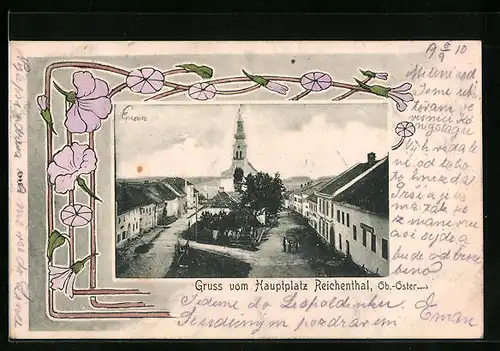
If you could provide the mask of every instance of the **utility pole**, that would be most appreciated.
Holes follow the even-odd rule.
[[[198,193],[195,193],[195,240],[197,243],[198,239],[198,229],[197,231],[198,225]]]

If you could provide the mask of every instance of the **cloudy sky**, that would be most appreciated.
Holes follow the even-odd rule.
[[[315,104],[203,105],[149,105],[117,106],[115,122],[116,178],[127,178],[174,175],[186,177],[203,176],[217,176],[230,166],[237,117],[239,108],[244,122],[248,148],[248,158],[257,170],[272,173],[278,172],[285,178],[295,176],[308,176],[312,178],[337,174],[355,163],[365,161],[367,152],[375,152],[378,158],[386,155],[389,149],[387,123],[387,105],[383,103],[356,103]],[[121,118],[126,107],[126,116],[142,117],[140,121]]]

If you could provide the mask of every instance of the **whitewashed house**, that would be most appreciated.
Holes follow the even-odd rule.
[[[388,182],[388,157],[377,162],[365,172],[337,191],[333,199],[335,213],[334,230],[336,237],[336,249],[351,258],[353,262],[374,273],[384,276],[389,275],[389,205]]]

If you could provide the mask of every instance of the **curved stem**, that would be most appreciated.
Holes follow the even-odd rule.
[[[332,86],[334,87],[348,89],[358,91],[367,92],[366,90],[361,87],[357,85],[350,84],[338,82],[333,81],[331,85]]]
[[[352,95],[356,92],[358,91],[353,89],[349,91],[332,99],[332,101],[339,101],[351,96]],[[371,79],[371,77],[367,77],[361,82],[365,83],[369,82]]]
[[[303,91],[297,95],[291,98],[290,97],[290,101],[297,101],[306,96],[312,91],[310,90],[305,90]]]
[[[191,73],[182,68],[176,68],[178,69],[173,69],[163,72],[164,77],[165,76],[177,74],[186,73]]]
[[[393,151],[399,149],[397,148],[401,147],[404,141],[405,137],[401,137],[400,141],[396,144],[391,147],[391,151],[392,149]]]
[[[89,286],[91,289],[96,287],[96,233],[95,210],[95,198],[92,196],[90,196],[89,203],[91,211],[90,234],[90,247],[89,282]],[[90,187],[92,194],[96,194],[95,170],[90,173]],[[89,148],[93,151],[95,147],[94,136],[94,132],[89,132]]]
[[[144,101],[156,100],[173,95],[183,92],[187,91],[183,89],[173,89],[168,91],[167,91],[150,97],[143,100]]]
[[[69,247],[68,246],[69,254],[69,266],[73,265],[75,256],[74,247],[74,227],[69,225],[68,225]],[[73,206],[74,202],[74,190],[69,190],[68,195],[68,204]],[[70,146],[72,145],[72,139],[73,141],[72,133],[68,130],[67,129],[66,138],[66,144]],[[66,108],[65,107],[66,113],[67,113],[69,109],[69,104],[66,100],[65,104]]]
[[[217,95],[234,95],[241,94],[253,91],[258,89],[263,86],[257,83],[253,85],[246,88],[229,90],[219,90],[217,91]]]
[[[250,78],[246,77],[247,76],[244,76],[240,77],[230,77],[204,81],[204,83],[213,84],[213,85],[218,84],[234,83],[239,82],[244,82],[251,81]],[[300,83],[300,77],[296,77],[274,76],[261,76],[264,78],[269,80],[280,81],[284,81],[296,83]]]
[[[51,72],[52,70],[60,68],[84,68],[100,70],[118,74],[126,76],[129,74],[129,71],[109,65],[105,64],[101,64],[93,62],[79,61],[65,61],[61,62],[55,62],[47,67],[47,71]]]
[[[126,83],[121,83],[115,87],[109,92],[108,97],[110,98],[112,97],[121,91],[128,86],[127,85]]]

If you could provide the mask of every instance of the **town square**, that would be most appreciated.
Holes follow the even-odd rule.
[[[389,207],[388,184],[389,166],[386,136],[386,106],[382,104],[346,104],[335,108],[326,105],[293,107],[294,111],[283,105],[223,105],[219,106],[175,108],[175,115],[186,114],[182,122],[168,121],[166,116],[174,107],[164,106],[126,106],[127,119],[118,122],[116,135],[117,165],[115,189],[116,217],[115,229],[117,278],[266,278],[387,276],[389,267]],[[142,155],[126,149],[127,128],[139,128],[156,120],[144,141],[151,149],[151,155]],[[162,140],[163,146],[155,146],[155,133],[164,138],[161,129],[166,122],[169,128],[169,140]],[[199,126],[194,130],[189,119],[198,121]],[[310,129],[324,130],[324,138]],[[142,119],[132,119],[131,115],[141,115]],[[224,116],[215,122],[217,113]],[[203,119],[210,115],[212,123]]]

